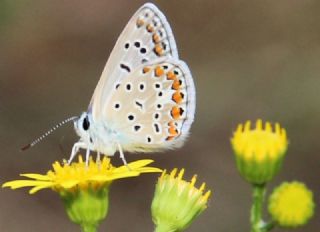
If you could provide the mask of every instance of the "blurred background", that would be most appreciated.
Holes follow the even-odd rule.
[[[268,187],[269,191],[284,180],[301,180],[315,192],[315,200],[319,204],[320,126],[320,26],[320,2],[315,0],[251,1],[234,0],[172,1],[152,1],[164,12],[172,27],[178,46],[180,57],[188,63],[194,78],[197,94],[197,111],[190,138],[182,149],[156,154],[127,154],[127,160],[132,161],[143,158],[151,158],[156,161],[155,165],[168,169],[185,167],[188,179],[197,172],[199,182],[205,181],[214,192],[209,208],[192,224],[188,231],[215,231],[219,232],[240,231],[249,231],[248,216],[251,203],[251,188],[238,174],[230,144],[230,138],[238,123],[259,118],[281,123],[287,130],[290,141],[289,149],[282,170]],[[23,153],[19,151],[20,147],[36,137],[53,125],[69,116],[77,115],[86,110],[105,63],[120,33],[132,15],[145,1],[103,0],[79,1],[74,0],[64,1],[37,0],[33,1],[11,0],[0,0],[0,142],[1,148],[0,183],[17,178],[19,174],[28,172],[45,173],[53,161],[68,158],[73,143],[78,139],[71,124],[62,128],[35,147]],[[33,196],[29,196],[26,189],[16,190],[0,189],[0,231],[8,232],[25,231],[79,231],[79,227],[68,221],[58,195],[49,190],[44,190]],[[150,214],[150,207],[157,175],[150,175],[114,182],[110,195],[111,201],[107,220],[100,226],[100,231],[152,231],[153,226]],[[313,232],[319,230],[320,220],[317,212],[308,225],[295,231]],[[122,164],[117,156],[112,159],[115,164]]]

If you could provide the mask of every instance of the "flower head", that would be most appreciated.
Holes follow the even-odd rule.
[[[194,219],[204,211],[207,207],[208,198],[210,197],[211,191],[205,191],[205,183],[202,184],[200,188],[195,187],[196,177],[194,175],[190,182],[183,180],[184,168],[176,176],[178,169],[173,169],[169,175],[164,171],[158,181],[156,188],[154,197],[151,208],[153,220],[156,225],[156,232],[167,231],[182,231],[191,224]]]
[[[273,129],[270,123],[266,122],[264,128],[263,125],[262,120],[257,120],[255,129],[251,129],[251,122],[247,121],[244,125],[239,124],[231,140],[232,145],[235,155],[238,169],[243,177],[248,181],[255,184],[262,184],[272,179],[275,174],[279,171],[282,161],[287,149],[288,143],[285,129],[281,128],[279,124],[275,124],[275,128]]]
[[[78,189],[84,189],[92,188],[96,189],[108,185],[113,181],[117,179],[138,176],[142,173],[161,172],[161,169],[146,166],[154,161],[150,160],[140,160],[128,164],[128,167],[124,165],[119,167],[115,167],[110,163],[110,159],[106,157],[103,158],[101,162],[94,162],[91,158],[88,167],[80,155],[77,162],[71,163],[71,165],[64,163],[63,165],[56,161],[53,165],[53,170],[49,170],[46,175],[32,173],[26,174],[22,174],[20,175],[31,179],[27,180],[16,180],[4,183],[2,187],[10,187],[11,189],[15,189],[23,187],[32,187],[29,193],[32,194],[42,189],[49,188],[60,193],[65,192],[63,191],[73,192]]]
[[[315,206],[313,198],[313,194],[304,184],[300,182],[295,181],[290,183],[286,182],[282,184],[274,190],[269,199],[268,209],[272,217],[280,226],[287,227],[294,227],[301,226],[307,223],[313,215]]]
[[[101,162],[94,162],[91,158],[88,167],[80,155],[79,156],[78,162],[70,165],[65,163],[61,165],[58,161],[53,164],[53,170],[48,171],[46,175],[38,174],[21,174],[30,180],[16,180],[5,183],[2,187],[9,187],[13,189],[24,187],[32,187],[29,193],[32,194],[42,189],[49,188],[59,193],[64,203],[66,211],[71,221],[80,225],[83,231],[95,231],[102,220],[106,217],[109,204],[108,198],[109,186],[113,181],[117,179],[138,176],[142,173],[161,172],[161,170],[157,168],[146,166],[154,161],[150,160],[141,160],[130,163],[126,166],[116,167],[112,166],[109,158],[104,157]]]

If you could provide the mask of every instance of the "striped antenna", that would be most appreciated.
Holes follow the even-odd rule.
[[[45,133],[43,134],[39,137],[30,143],[21,148],[22,151],[29,149],[31,147],[32,147],[41,141],[46,137],[56,130],[56,129],[69,122],[78,119],[77,115],[72,117],[68,118],[59,123],[54,126],[49,130]]]

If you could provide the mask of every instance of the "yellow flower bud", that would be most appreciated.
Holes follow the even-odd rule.
[[[286,182],[282,184],[274,190],[269,199],[269,203],[268,208],[269,212],[274,220],[282,227],[296,227],[301,226],[306,224],[314,214],[314,210],[315,204],[313,198],[313,194],[304,184],[300,182],[295,181],[290,183]]]
[[[285,129],[281,128],[279,124],[276,124],[273,129],[269,122],[266,122],[264,126],[261,120],[257,120],[255,128],[251,129],[251,122],[247,121],[244,125],[239,124],[237,129],[234,133],[231,142],[235,155],[238,170],[243,177],[249,182],[255,184],[263,184],[272,179],[278,172],[280,168],[287,149],[288,142]]]

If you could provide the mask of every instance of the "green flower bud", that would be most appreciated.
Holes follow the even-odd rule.
[[[164,171],[158,181],[156,188],[154,197],[151,208],[153,220],[156,226],[156,231],[159,232],[181,231],[188,227],[196,217],[202,213],[207,207],[207,202],[210,195],[211,191],[204,193],[205,183],[202,184],[200,188],[196,188],[194,185],[196,181],[196,176],[194,176],[190,182],[183,180],[182,179],[184,172],[183,168],[176,177],[177,169],[174,169],[169,175]]]

